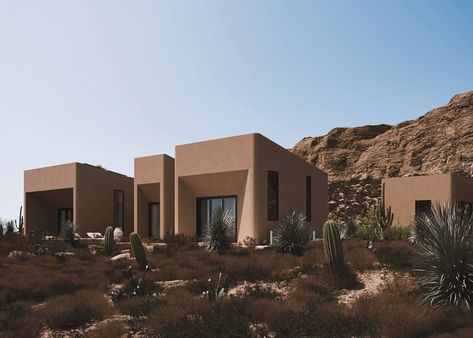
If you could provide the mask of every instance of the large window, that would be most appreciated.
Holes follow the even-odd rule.
[[[277,221],[279,217],[279,177],[278,172],[274,171],[268,171],[267,184],[267,217],[269,221]]]
[[[432,204],[430,200],[419,200],[415,201],[415,213],[417,217],[423,217],[428,214],[432,212],[431,211]]]
[[[311,188],[311,176],[306,176],[306,221],[310,222],[311,220],[312,213],[311,210],[312,199]]]
[[[197,198],[197,203],[196,207],[197,213],[197,237],[202,237],[211,221],[214,211],[218,208],[223,208],[224,211],[228,210],[233,218],[234,222],[233,227],[234,239],[236,243],[236,233],[237,235],[236,227],[237,219],[236,221],[237,211],[237,196],[222,196],[220,197],[213,197]]]
[[[118,190],[114,190],[113,200],[114,206],[114,227],[118,227],[123,229],[124,223],[124,191]]]

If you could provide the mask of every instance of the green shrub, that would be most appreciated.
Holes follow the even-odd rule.
[[[305,215],[300,212],[292,211],[285,216],[280,224],[275,228],[273,238],[273,246],[282,252],[287,252],[299,255],[303,252],[310,238],[310,235],[304,225],[305,219]]]
[[[387,240],[391,241],[396,240],[408,240],[411,234],[411,228],[408,226],[402,226],[396,225],[398,226],[392,226],[386,229],[384,233],[384,239]]]
[[[231,214],[230,210],[224,210],[221,206],[213,211],[210,223],[207,228],[204,232],[203,240],[206,246],[210,250],[215,250],[220,253],[230,248],[232,243],[234,242],[235,236],[234,228],[235,224],[235,218]]]
[[[419,247],[419,264],[416,270],[421,294],[425,303],[444,307],[450,305],[463,306],[469,309],[473,302],[473,214],[467,209],[460,208],[458,204],[454,203],[444,207],[439,205],[433,207],[431,212],[416,219],[415,231]]]

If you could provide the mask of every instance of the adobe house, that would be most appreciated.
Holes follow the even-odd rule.
[[[445,174],[391,178],[383,179],[385,207],[391,206],[394,217],[394,225],[408,226],[413,223],[416,215],[420,215],[428,211],[438,203],[443,204],[456,201],[464,204],[473,203],[473,178],[465,177],[449,173]]]
[[[86,237],[86,232],[99,232],[103,234],[107,226],[121,227],[126,235],[133,230],[133,178],[129,177],[91,165],[79,163],[64,164],[24,171],[24,220],[26,233],[33,231],[40,234],[59,235],[62,227],[68,222],[72,222],[76,225],[77,231],[82,237]]]
[[[158,155],[154,156],[141,157],[134,160],[134,231],[139,233],[143,237],[148,237],[156,239],[162,239],[174,231],[174,159],[167,155]]]
[[[212,210],[220,206],[232,213],[236,219],[235,229],[236,233],[235,241],[242,242],[246,236],[253,237],[259,242],[269,239],[269,233],[282,219],[285,214],[291,210],[303,211],[307,216],[307,227],[314,229],[322,225],[328,215],[328,187],[326,174],[301,158],[259,134],[244,135],[176,146],[175,163],[175,210],[176,232],[191,236],[201,237],[212,216]]]

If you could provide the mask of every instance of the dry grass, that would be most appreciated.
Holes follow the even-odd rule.
[[[41,312],[47,324],[51,329],[68,329],[82,326],[93,321],[106,319],[112,313],[110,305],[102,292],[91,290],[83,290],[71,295],[60,296],[49,298]]]
[[[146,286],[154,296],[124,297],[111,306],[104,296],[113,284],[126,284],[127,280],[124,273],[133,262],[127,260],[111,263],[103,254],[91,255],[84,242],[72,248],[62,241],[38,242],[49,249],[45,255],[9,258],[8,253],[13,250],[33,252],[33,240],[26,240],[17,236],[0,241],[0,337],[36,337],[44,325],[57,330],[76,328],[83,333],[89,323],[111,318],[112,314],[132,316],[128,328],[123,317],[120,322],[107,321],[92,330],[86,329],[88,335],[108,337],[124,335],[130,328],[135,333],[168,337],[222,337],[267,336],[272,332],[279,337],[328,336],[347,337],[356,336],[423,337],[435,334],[440,337],[470,336],[473,329],[473,318],[468,314],[457,312],[444,312],[433,309],[427,310],[421,305],[411,281],[405,274],[414,264],[414,248],[408,243],[399,241],[375,243],[375,253],[366,249],[366,242],[356,240],[342,241],[347,268],[342,278],[335,278],[327,267],[322,241],[311,242],[302,256],[280,254],[270,249],[261,251],[245,248],[235,248],[221,255],[198,248],[185,238],[172,238],[170,248],[161,248],[148,256],[151,265],[159,269],[146,274]],[[376,260],[397,270],[395,281],[383,288],[375,295],[357,299],[351,308],[338,303],[339,296],[347,290],[363,287],[357,279],[357,272],[374,273],[379,272]],[[228,274],[231,288],[242,288],[246,291],[239,296],[212,302],[203,298],[202,293],[212,287],[219,273]],[[156,281],[184,280],[175,286],[164,289]],[[71,251],[76,255],[58,259],[52,254],[59,251]],[[274,292],[273,285],[283,286],[284,292]],[[241,285],[246,281],[247,287]]]

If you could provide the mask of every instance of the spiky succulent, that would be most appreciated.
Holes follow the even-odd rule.
[[[203,240],[206,246],[210,250],[215,250],[219,252],[219,253],[229,248],[234,241],[235,237],[235,218],[231,214],[230,210],[225,210],[221,207],[213,210],[210,223],[204,232],[203,236]]]
[[[415,228],[415,237],[420,248],[419,253],[419,263],[416,269],[420,290],[424,303],[441,307],[449,305],[463,306],[469,309],[473,302],[473,215],[469,207],[465,208],[461,207],[456,203],[444,206],[436,205],[431,212],[417,218]]]
[[[310,238],[309,231],[305,228],[304,223],[306,219],[305,215],[302,212],[292,211],[285,216],[280,224],[274,229],[273,244],[279,251],[292,253],[295,254],[301,254]]]

